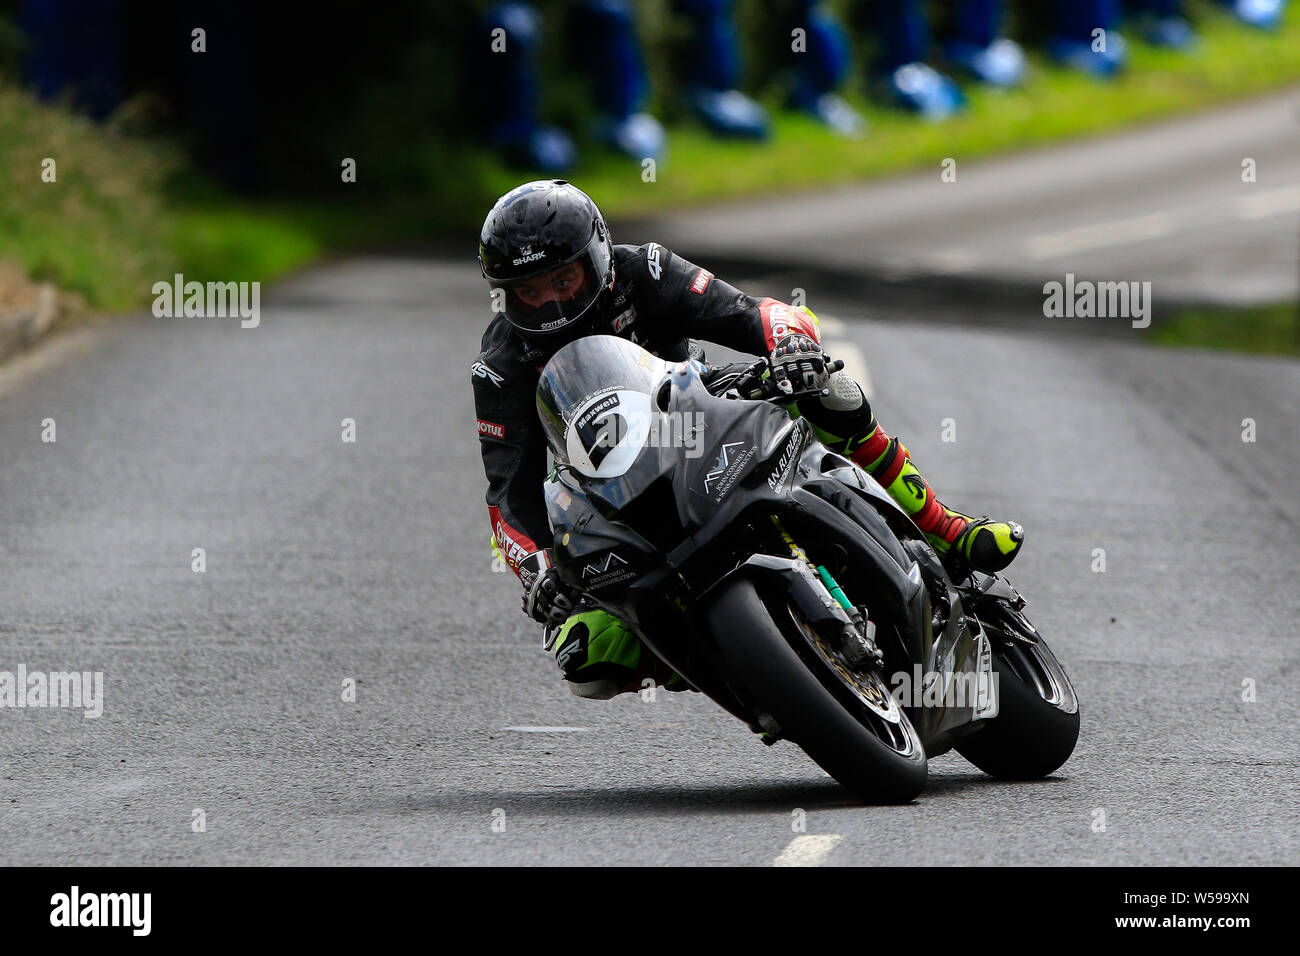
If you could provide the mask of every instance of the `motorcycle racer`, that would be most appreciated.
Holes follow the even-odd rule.
[[[845,373],[828,371],[816,318],[808,309],[746,294],[657,243],[615,246],[597,205],[578,188],[560,179],[525,183],[502,196],[487,215],[479,239],[479,263],[491,290],[494,313],[471,371],[494,547],[522,583],[524,612],[557,632],[552,647],[563,675],[577,696],[601,699],[639,689],[647,678],[672,690],[686,687],[625,624],[602,610],[587,605],[561,581],[549,555],[550,531],[541,487],[547,472],[547,444],[534,399],[541,368],[562,345],[589,334],[621,335],[669,362],[689,359],[688,340],[697,339],[768,358],[776,380],[786,391],[829,388],[829,395],[800,400],[797,408],[825,445],[849,457],[874,477],[912,518],[944,561],[990,572],[1005,568],[1023,545],[1023,529],[1015,522],[973,517],[944,506],[913,463],[907,447],[881,429],[859,384]]]

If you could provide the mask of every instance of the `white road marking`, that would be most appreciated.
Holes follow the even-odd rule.
[[[912,277],[917,271],[915,259],[910,256],[891,255],[883,257],[877,261],[876,268],[881,277],[890,280],[904,280]]]
[[[824,343],[825,352],[833,358],[844,362],[844,371],[859,384],[868,400],[873,397],[873,387],[864,353],[857,345],[845,339],[836,339]]]
[[[929,265],[931,271],[937,274],[958,274],[968,272],[975,268],[979,263],[979,257],[972,249],[962,247],[943,250],[922,258],[923,262]]]
[[[1262,219],[1270,216],[1300,211],[1300,184],[1266,191],[1243,197],[1237,203],[1237,212],[1241,218],[1252,220]]]
[[[1033,260],[1049,259],[1097,248],[1106,248],[1163,237],[1173,232],[1175,225],[1174,218],[1168,213],[1159,212],[1033,236],[1026,241],[1024,249],[1026,257]]]
[[[822,343],[823,348],[830,357],[844,362],[844,371],[860,385],[869,401],[873,396],[873,387],[865,355],[855,343],[843,336],[847,328],[845,322],[833,316],[819,316],[819,326],[823,334]]]
[[[561,733],[586,732],[587,728],[555,726],[513,726],[502,728],[505,731],[511,731],[525,733]]]
[[[843,838],[842,835],[835,834],[797,835],[773,862],[774,867],[820,867]]]

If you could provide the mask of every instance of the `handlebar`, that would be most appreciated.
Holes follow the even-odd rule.
[[[764,372],[770,372],[769,359],[761,359],[748,366],[720,375],[708,384],[709,391],[716,395],[735,390],[740,398],[768,401],[782,406],[807,397],[828,395],[829,389],[809,389],[787,392],[782,391],[774,376],[769,374],[764,378]],[[827,372],[832,374],[844,368],[844,362],[826,356]]]

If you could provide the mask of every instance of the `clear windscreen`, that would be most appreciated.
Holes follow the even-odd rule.
[[[638,457],[658,413],[651,395],[671,366],[635,344],[615,336],[597,335],[584,337],[559,349],[543,370],[537,391],[537,407],[555,461],[570,466],[589,478],[617,478],[627,473]]]

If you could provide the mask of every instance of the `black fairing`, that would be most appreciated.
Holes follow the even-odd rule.
[[[660,376],[647,384],[655,410],[703,421],[701,452],[691,458],[683,447],[645,446],[625,473],[609,479],[593,478],[566,464],[562,448],[545,492],[559,574],[596,604],[628,623],[661,658],[724,706],[746,719],[752,718],[712,667],[711,640],[693,611],[713,586],[734,573],[754,576],[765,599],[784,600],[779,575],[754,554],[788,558],[771,518],[775,515],[794,540],[806,547],[830,543],[845,560],[833,573],[850,598],[871,608],[873,620],[890,622],[892,639],[881,639],[887,671],[934,670],[962,671],[975,668],[978,646],[964,625],[961,601],[938,560],[910,520],[874,481],[847,459],[824,448],[806,422],[769,403],[712,396],[702,382],[696,362],[663,365]],[[951,735],[974,719],[970,707],[906,708],[928,748],[947,749]],[[550,434],[554,451],[562,414],[552,397]],[[807,585],[787,575],[787,596],[793,601]],[[558,403],[570,411],[579,406],[577,398]]]

